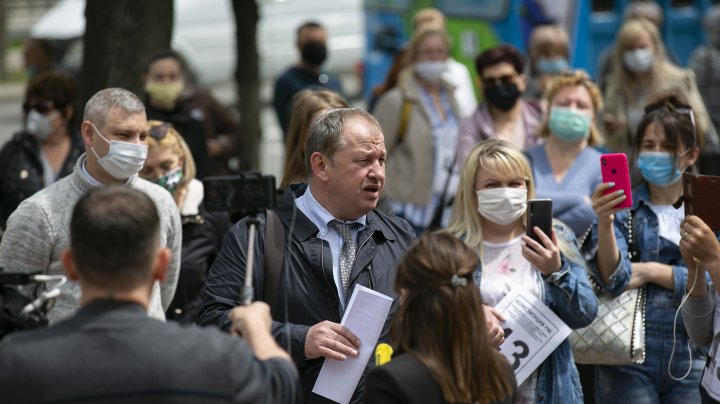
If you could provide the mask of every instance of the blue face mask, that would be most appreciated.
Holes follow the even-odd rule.
[[[569,62],[564,58],[559,57],[551,58],[546,58],[542,57],[538,59],[536,66],[537,70],[540,74],[547,75],[554,75],[570,70]]]
[[[637,164],[644,179],[650,183],[659,186],[666,186],[675,183],[681,178],[682,172],[675,164],[670,153],[664,152],[643,152],[639,154]]]
[[[564,107],[554,106],[551,108],[548,126],[551,132],[560,139],[567,142],[576,142],[588,138],[592,119],[590,115],[578,111],[574,109]]]

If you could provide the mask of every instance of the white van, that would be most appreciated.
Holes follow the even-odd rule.
[[[262,79],[273,79],[298,59],[295,43],[295,29],[305,21],[314,20],[327,28],[329,47],[327,69],[340,74],[355,72],[360,65],[365,47],[363,0],[258,0],[260,16],[257,35],[260,60],[260,74]],[[231,0],[175,0],[172,46],[183,55],[202,83],[209,84],[232,80],[236,64],[235,23]],[[62,56],[60,63],[70,71],[79,72],[82,61],[82,39],[85,27],[85,0],[60,0],[31,28],[31,37],[48,40],[56,46]]]

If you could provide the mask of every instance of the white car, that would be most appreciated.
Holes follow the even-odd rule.
[[[313,20],[323,25],[328,33],[328,60],[324,68],[337,73],[347,73],[356,71],[362,59],[365,46],[364,17],[361,0],[257,0],[260,14],[257,36],[261,79],[273,79],[299,58],[295,43],[296,28],[306,21]],[[231,0],[175,0],[172,47],[183,55],[201,83],[208,84],[232,80],[236,65],[235,22]],[[71,71],[79,72],[82,61],[82,39],[85,28],[85,0],[60,0],[31,28],[31,37],[48,40],[56,46],[62,56],[60,64]]]

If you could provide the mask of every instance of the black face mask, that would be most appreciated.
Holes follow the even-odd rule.
[[[521,94],[516,83],[512,83],[510,84],[493,84],[485,87],[484,92],[484,96],[490,105],[504,111],[508,111],[516,105],[517,101]]]
[[[320,42],[312,41],[303,45],[301,49],[301,56],[304,61],[309,64],[318,67],[323,64],[327,57],[327,48],[325,44]]]

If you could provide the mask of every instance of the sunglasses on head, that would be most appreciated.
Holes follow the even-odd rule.
[[[149,135],[155,139],[160,140],[164,139],[167,135],[169,129],[172,128],[172,125],[168,123],[159,121],[149,121]]]
[[[483,79],[483,84],[484,82],[485,86],[490,86],[495,85],[499,80],[503,85],[508,85],[514,83],[514,79],[518,76],[514,74],[506,74],[508,75],[504,75],[497,77],[488,77]]]
[[[684,115],[688,115],[692,126],[694,138],[697,130],[696,125],[693,109],[689,106],[684,105],[680,106],[675,106],[667,102],[660,102],[648,105],[644,109],[644,113],[647,114],[658,111],[664,110],[670,112]]]
[[[54,104],[50,101],[43,100],[41,101],[25,102],[22,107],[24,112],[27,114],[32,110],[34,110],[41,114],[45,114],[51,111],[55,108]]]

